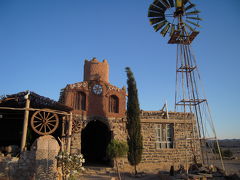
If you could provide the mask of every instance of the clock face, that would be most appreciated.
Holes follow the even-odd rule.
[[[92,89],[94,94],[100,95],[101,94],[103,89],[101,85],[97,84],[96,83],[93,87],[93,89]]]

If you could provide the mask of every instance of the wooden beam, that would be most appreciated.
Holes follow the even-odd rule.
[[[30,93],[29,91],[27,95],[26,94],[24,98],[26,99],[25,110],[24,117],[23,130],[21,142],[21,152],[25,150],[26,142],[27,133],[28,123],[29,114],[29,110],[28,110],[30,106],[30,101],[29,97]]]
[[[69,113],[62,111],[53,110],[49,109],[44,109],[30,108],[25,108],[27,107],[23,108],[19,108],[5,107],[0,107],[0,109],[11,110],[21,110],[36,111],[42,111],[55,113],[65,115],[71,115]]]
[[[72,113],[70,113],[69,125],[68,129],[67,144],[67,152],[70,153],[71,146],[71,142],[72,128]]]
[[[165,119],[157,118],[159,119],[149,118],[150,119],[141,118],[141,123],[174,123],[185,124],[183,123],[191,124],[197,122],[193,119],[182,119],[184,120],[176,119]]]

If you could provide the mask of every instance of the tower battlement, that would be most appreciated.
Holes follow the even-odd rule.
[[[104,59],[102,62],[100,62],[95,58],[94,57],[91,61],[85,60],[84,69],[84,81],[94,80],[98,80],[106,82],[109,82],[109,65],[107,61],[107,60]]]

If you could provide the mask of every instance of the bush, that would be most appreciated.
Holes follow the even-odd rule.
[[[228,149],[226,150],[224,150],[223,153],[223,157],[231,158],[233,155],[232,151]]]
[[[72,155],[66,152],[59,152],[59,154],[54,158],[56,158],[58,162],[58,166],[61,167],[62,167],[62,171],[65,179],[74,179],[75,175],[79,173],[80,172],[84,171],[83,163],[85,163],[85,159],[84,159],[82,154],[74,154]],[[67,178],[68,177],[70,178]]]
[[[125,156],[128,150],[128,147],[126,143],[125,142],[121,142],[116,140],[112,140],[107,147],[107,155],[111,158],[116,158]]]

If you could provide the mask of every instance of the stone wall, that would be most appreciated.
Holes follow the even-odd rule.
[[[21,153],[20,157],[12,157],[8,156],[8,157],[1,156],[0,159],[0,179],[4,179],[21,180],[31,180],[33,179],[35,174],[34,169],[35,164],[34,161],[34,153],[31,151],[24,151],[26,152]]]
[[[155,168],[170,170],[170,166],[175,166],[176,169],[180,164],[186,166],[194,162],[195,158],[199,162],[201,161],[200,154],[200,142],[197,140],[196,122],[192,113],[181,113],[169,112],[167,115],[166,112],[160,111],[143,111],[141,117],[141,121],[143,140],[143,147],[144,145],[142,160],[140,167],[144,169]],[[173,136],[173,148],[166,148],[162,149],[156,147],[156,126],[160,124],[172,124],[174,129]]]
[[[23,180],[30,180],[37,179],[42,180],[46,179],[51,180],[55,180],[58,178],[57,169],[57,162],[56,157],[60,149],[57,141],[51,136],[42,136],[36,140],[32,146],[30,151],[25,151],[21,153],[19,159],[18,157],[2,156],[0,158],[0,179]]]
[[[138,171],[148,171],[169,170],[172,165],[177,169],[179,168],[179,165],[183,165],[185,168],[187,167],[196,160],[196,161],[201,164],[200,145],[197,134],[196,122],[192,113],[169,112],[167,115],[165,111],[142,111],[141,116],[141,124],[143,139],[143,151],[142,160],[138,167]],[[173,148],[158,149],[156,146],[156,126],[159,124],[173,124],[174,133],[173,134]],[[133,171],[133,167],[130,166],[126,158],[122,158],[121,162],[121,166],[123,170],[129,171]]]
[[[170,112],[167,114],[163,111],[141,111],[141,123],[143,139],[143,151],[142,160],[138,167],[141,170],[151,170],[162,169],[169,170],[172,165],[177,169],[180,164],[186,166],[194,162],[195,158],[199,162],[201,162],[200,153],[200,144],[197,138],[196,122],[192,113],[180,113]],[[173,124],[174,133],[173,138],[173,148],[163,149],[158,149],[156,146],[156,126],[159,124],[167,124]],[[107,124],[109,128],[112,132],[113,136],[112,138],[127,142],[126,118],[101,118],[97,119],[97,116],[96,119],[101,121]],[[81,151],[81,132],[84,127],[86,127],[87,123],[95,118],[86,118],[82,121],[79,114],[79,121],[81,121],[81,127],[78,132],[72,135],[72,143],[71,148],[72,152],[77,152]],[[126,156],[126,158],[121,158],[120,167],[127,170],[131,169]],[[187,136],[188,140],[185,140]]]

